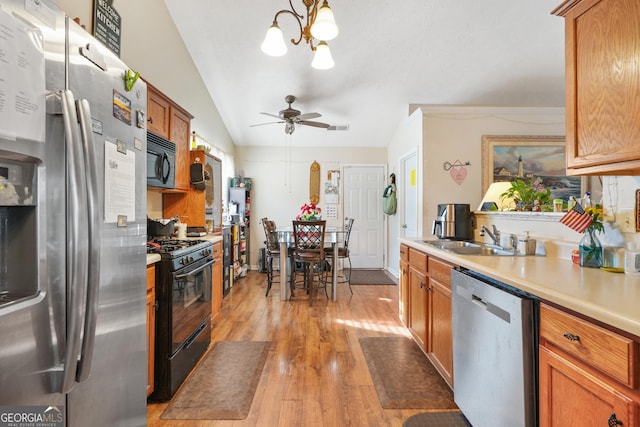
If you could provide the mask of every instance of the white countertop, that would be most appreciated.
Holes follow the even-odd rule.
[[[147,254],[146,263],[148,265],[153,264],[160,261],[161,260],[161,256],[158,254]]]
[[[452,263],[486,275],[535,295],[544,300],[552,302],[640,337],[640,276],[634,276],[591,268],[585,268],[564,259],[541,256],[500,256],[458,255],[421,242],[428,239],[414,239],[400,238],[402,243]]]

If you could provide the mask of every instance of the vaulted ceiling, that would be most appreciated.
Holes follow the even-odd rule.
[[[266,146],[284,145],[286,137],[299,146],[386,147],[398,125],[409,113],[411,104],[476,104],[564,107],[564,23],[562,18],[550,15],[560,0],[489,0],[483,1],[401,0],[329,0],[340,30],[338,37],[329,43],[336,66],[328,71],[311,68],[313,54],[308,45],[290,46],[284,57],[268,57],[259,48],[277,10],[289,8],[287,0],[193,0],[185,1],[165,0],[166,5],[236,145]],[[293,107],[304,112],[318,112],[323,116],[315,120],[335,125],[349,125],[349,131],[330,131],[299,125],[291,136],[285,135],[285,124],[250,126],[275,120],[259,112],[276,114],[287,106],[283,98],[290,94],[298,97]],[[278,20],[286,40],[299,37],[298,25],[291,16],[281,15]],[[301,0],[291,0],[298,13],[306,12]]]

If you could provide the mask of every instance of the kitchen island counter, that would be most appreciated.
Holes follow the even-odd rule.
[[[542,299],[574,311],[634,335],[640,338],[640,277],[617,273],[613,273],[598,269],[581,267],[565,259],[541,256],[500,256],[458,255],[422,242],[426,238],[400,238],[401,243],[465,268],[470,269],[537,296]]]

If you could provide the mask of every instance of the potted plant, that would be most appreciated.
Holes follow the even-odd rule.
[[[300,209],[300,213],[296,217],[297,220],[310,221],[321,220],[321,210],[315,203],[307,204],[305,203]]]
[[[535,178],[532,182],[528,182],[522,179],[517,179],[511,182],[511,187],[506,191],[500,195],[501,200],[508,199],[513,199],[516,204],[516,210],[532,211],[551,210],[551,193],[550,189],[543,187],[541,179]]]

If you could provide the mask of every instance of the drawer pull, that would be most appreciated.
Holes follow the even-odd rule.
[[[580,337],[576,335],[570,333],[566,333],[562,335],[570,341],[579,341],[580,339]]]
[[[613,427],[621,425],[623,425],[623,422],[617,419],[616,414],[614,413],[612,413],[608,419],[608,425],[609,427]]]

